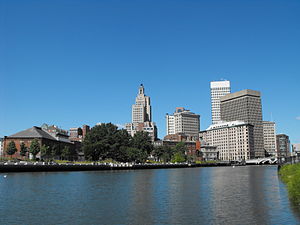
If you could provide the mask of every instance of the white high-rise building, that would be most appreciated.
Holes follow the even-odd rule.
[[[253,129],[253,125],[246,123],[242,121],[233,121],[231,122],[224,122],[212,125],[205,131],[200,131],[200,140],[209,146],[216,146],[219,153],[219,158],[222,160],[231,161],[231,160],[235,161],[239,161],[254,158],[254,144]]]
[[[263,121],[263,125],[264,143],[264,148],[267,152],[269,154],[272,156],[276,156],[277,155],[276,150],[276,137],[275,122],[265,121]]]
[[[221,122],[220,109],[220,97],[224,96],[230,93],[230,81],[214,81],[210,83],[211,93],[211,98],[212,116],[212,124],[215,124]]]
[[[151,108],[150,101],[150,97],[145,95],[145,91],[142,83],[139,88],[137,97],[136,98],[135,104],[132,105],[132,122],[130,123],[125,124],[125,127],[128,132],[131,136],[133,136],[139,131],[147,132],[153,141],[157,139],[157,129],[156,124],[152,121]]]
[[[200,126],[200,115],[198,115],[187,110],[182,107],[177,107],[176,110],[173,115],[166,115],[166,125],[167,129],[166,131],[167,135],[175,134],[179,134],[180,133],[189,136],[198,138],[199,134]]]
[[[168,135],[177,133],[175,131],[175,116],[173,115],[166,114],[166,134]]]

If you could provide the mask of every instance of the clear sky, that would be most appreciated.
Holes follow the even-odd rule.
[[[182,106],[201,115],[201,130],[206,129],[211,123],[210,93],[209,81],[224,79],[230,80],[233,92],[245,89],[261,90],[264,120],[274,120],[277,124],[277,132],[289,134],[292,142],[300,142],[300,0],[279,0],[219,1],[163,0],[153,1],[113,0],[109,1],[91,0],[53,0],[49,1],[31,0],[0,0],[0,136],[10,135],[24,129],[45,123],[54,124],[66,129],[84,124],[94,125],[98,122],[111,122],[117,124],[123,124],[131,121],[131,106],[134,102],[140,83],[144,84],[147,95],[151,97],[153,113],[153,120],[157,123],[160,137],[165,136],[165,113],[174,113],[175,107]]]

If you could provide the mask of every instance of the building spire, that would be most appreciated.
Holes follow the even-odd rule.
[[[142,83],[139,88],[139,95],[144,95],[144,87]]]

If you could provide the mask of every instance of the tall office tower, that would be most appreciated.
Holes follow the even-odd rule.
[[[212,124],[217,124],[215,123],[221,122],[220,113],[220,97],[222,97],[230,93],[230,81],[214,81],[210,83],[211,92],[211,96],[212,118]]]
[[[284,134],[278,134],[277,136],[276,134],[277,153],[279,158],[284,157],[289,157],[290,155],[290,143],[289,136],[288,136]]]
[[[139,90],[138,94],[136,98],[136,102],[133,106],[132,104],[132,123],[136,123],[151,122],[152,118],[151,117],[151,112],[150,97],[146,96],[144,91],[144,87],[142,83],[139,88]]]
[[[194,139],[198,139],[199,135],[200,127],[200,115],[190,112],[190,110],[187,110],[182,107],[177,107],[173,115],[166,115],[166,121],[167,129],[166,131],[167,135],[176,134],[184,134],[191,137],[194,137]]]
[[[216,146],[219,153],[219,159],[224,160],[235,161],[239,161],[254,158],[254,148],[253,125],[241,121],[234,121],[230,122],[224,122],[212,125],[205,131],[200,131],[201,140],[209,146]]]
[[[131,136],[133,136],[139,131],[143,131],[148,133],[152,140],[153,141],[157,139],[157,129],[156,125],[152,120],[151,112],[150,97],[146,96],[143,84],[141,84],[139,88],[137,97],[134,105],[132,105],[132,122],[130,123],[125,124],[125,128]]]
[[[275,126],[275,122],[265,121],[263,121],[263,125],[264,143],[264,148],[267,153],[271,156],[276,156],[276,135]]]
[[[254,125],[254,132],[253,130],[254,138],[254,145],[255,157],[265,157],[264,150],[264,138],[263,133],[262,112],[261,97],[260,92],[246,89],[238,92],[229,94],[220,98],[221,105],[220,110],[221,108],[221,120],[224,121],[237,121],[235,120],[243,121],[250,124]]]

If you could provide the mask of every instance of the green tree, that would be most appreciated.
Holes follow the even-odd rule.
[[[131,138],[130,143],[130,147],[128,151],[129,157],[132,160],[130,161],[139,162],[145,162],[152,151],[153,150],[153,146],[151,142],[151,138],[150,138],[148,133],[147,132],[139,131]]]
[[[68,147],[70,146],[64,146],[64,149],[63,147],[61,155],[64,160],[69,160],[73,161],[74,159],[75,157],[76,159],[77,154],[76,150],[73,148]]]
[[[111,158],[119,162],[128,162],[132,161],[130,157],[129,151],[129,147],[125,146],[121,146],[121,147],[118,148],[120,149],[115,149],[115,152],[113,157]]]
[[[42,159],[46,159],[46,160],[50,158],[51,158],[51,152],[52,154],[51,150],[52,150],[49,146],[43,145],[42,145],[40,149],[41,153],[41,155]]]
[[[129,146],[129,142],[130,138],[127,131],[125,130],[118,130],[112,135],[111,136],[112,140],[109,143],[109,147],[107,150],[106,158],[111,158],[117,161],[124,162],[126,162],[128,158],[127,155],[127,150],[124,150]]]
[[[23,141],[20,146],[20,155],[23,157],[25,157],[28,151],[28,149],[24,143]]]
[[[180,152],[176,152],[172,158],[172,162],[174,163],[175,162],[185,162],[186,161],[185,156],[186,155],[184,155]]]
[[[143,150],[131,147],[128,147],[127,150],[128,161],[130,162],[143,163],[147,160],[148,156],[148,154],[144,151]]]
[[[40,152],[40,145],[38,140],[36,139],[34,139],[31,143],[29,151],[33,156],[33,159],[36,159],[36,155]]]
[[[174,153],[172,157],[172,162],[185,162],[186,160],[186,152],[188,151],[187,147],[186,147],[184,142],[179,142],[174,148]]]
[[[174,149],[169,146],[163,146],[163,155],[161,157],[162,161],[166,163],[166,162],[170,162],[172,158],[174,153]]]
[[[139,131],[131,138],[130,145],[131,147],[136,148],[142,150],[148,154],[150,154],[153,149],[153,146],[151,142],[151,139],[148,133],[147,132]]]
[[[70,152],[70,148],[68,146],[64,146],[64,149],[63,147],[61,155],[64,160],[67,160],[69,158]]]
[[[156,146],[158,147],[154,147],[152,153],[153,156],[155,157],[156,161],[161,161],[162,157],[164,153],[164,147],[162,146]]]
[[[176,144],[175,149],[174,148],[175,153],[179,152],[183,154],[185,154],[188,150],[184,142],[180,142]]]
[[[95,161],[101,159],[111,158],[115,160],[123,161],[126,157],[125,150],[120,147],[125,147],[129,146],[129,136],[126,130],[118,130],[117,126],[110,123],[103,124],[94,126],[86,136],[83,142],[83,148],[84,154],[86,159]]]
[[[6,150],[6,153],[11,156],[17,152],[17,149],[14,141],[10,141]]]
[[[169,162],[171,159],[173,155],[173,149],[171,147],[167,146],[156,146],[158,147],[154,147],[152,154],[156,159],[156,160],[165,162]]]
[[[61,157],[61,152],[62,154],[59,144],[54,144],[51,149],[51,154],[53,158],[56,158],[56,156],[59,160]]]

